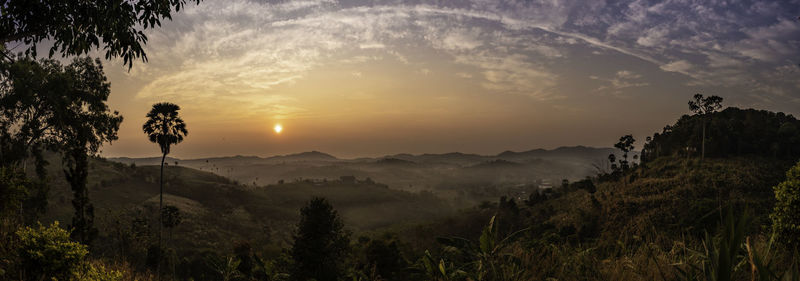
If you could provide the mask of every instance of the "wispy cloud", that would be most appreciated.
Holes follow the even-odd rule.
[[[570,94],[554,90],[562,83],[608,82],[610,91],[650,85],[655,76],[632,77],[625,73],[603,78],[599,76],[582,81],[570,81],[555,65],[588,58],[574,58],[573,53],[590,52],[599,57],[611,55],[635,58],[662,71],[684,74],[688,84],[745,89],[781,96],[791,95],[799,89],[797,84],[781,82],[778,75],[763,75],[758,72],[796,64],[800,58],[800,23],[790,19],[799,11],[796,5],[776,6],[775,1],[728,4],[716,1],[683,1],[671,0],[655,3],[639,0],[611,5],[603,1],[493,1],[471,0],[419,4],[322,0],[273,3],[241,0],[207,1],[180,14],[174,23],[149,35],[148,53],[152,63],[138,67],[130,74],[145,83],[136,97],[147,99],[166,97],[189,102],[202,98],[221,103],[246,98],[265,108],[292,101],[275,89],[300,84],[311,71],[340,63],[356,65],[390,58],[400,65],[411,64],[435,76],[431,67],[424,66],[433,55],[441,62],[462,67],[457,76],[474,80],[488,92],[530,96],[539,100],[550,100]]]
[[[608,78],[604,78],[594,75],[590,76],[589,79],[605,82],[605,83],[596,89],[597,92],[606,92],[618,97],[623,97],[623,89],[629,88],[649,86],[649,82],[643,82],[642,75],[628,70],[620,70],[615,73],[613,77]]]

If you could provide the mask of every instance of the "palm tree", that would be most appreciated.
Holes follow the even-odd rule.
[[[151,110],[147,115],[148,120],[143,124],[143,131],[148,137],[150,141],[159,145],[162,153],[160,176],[159,213],[159,240],[158,246],[161,250],[162,232],[162,218],[161,214],[163,203],[163,177],[165,158],[170,151],[170,147],[175,144],[180,143],[188,133],[185,123],[178,115],[179,106],[171,103],[164,102],[154,104]],[[160,260],[157,267],[160,272]]]

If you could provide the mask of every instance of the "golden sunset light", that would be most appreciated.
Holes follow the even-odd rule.
[[[275,155],[315,149],[349,157],[407,152],[444,153],[451,149],[438,143],[460,143],[460,150],[478,153],[496,153],[509,149],[522,150],[534,147],[555,148],[562,145],[603,145],[624,131],[644,135],[676,114],[685,113],[682,93],[726,92],[729,104],[764,107],[800,114],[796,80],[797,48],[787,40],[800,32],[792,17],[764,13],[749,26],[691,15],[682,4],[654,5],[652,9],[637,5],[585,5],[556,2],[505,4],[412,3],[390,2],[379,4],[340,3],[332,0],[273,2],[230,0],[190,5],[156,30],[146,32],[148,63],[134,64],[130,72],[117,61],[110,61],[107,70],[114,93],[108,102],[129,120],[142,117],[148,104],[167,99],[184,107],[186,117],[195,120],[195,136],[174,152],[181,157],[246,154]],[[298,120],[291,141],[279,147],[261,145],[265,140],[227,133],[226,140],[238,143],[234,146],[217,146],[216,137],[223,132],[252,131],[263,115]],[[126,121],[120,128],[120,139],[103,150],[106,156],[148,155],[147,144],[137,139],[138,127]],[[388,134],[416,136],[403,143],[379,141]],[[668,20],[660,15],[679,13],[681,20]],[[562,129],[584,132],[579,137]],[[626,16],[635,14],[653,14],[639,17]],[[333,136],[344,131],[348,137]],[[558,116],[557,122],[543,122]]]
[[[0,280],[182,281],[306,281],[379,280],[383,281],[682,280],[788,280],[800,276],[800,91],[800,0],[42,0],[5,0],[0,7],[0,241]]]

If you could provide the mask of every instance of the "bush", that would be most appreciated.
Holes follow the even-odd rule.
[[[774,190],[776,201],[773,212],[770,216],[773,223],[773,231],[781,242],[793,247],[797,247],[800,240],[800,161],[795,166],[788,171],[786,175],[786,180],[773,188]]]
[[[306,206],[301,209],[301,219],[294,236],[294,242],[289,252],[293,262],[291,276],[293,280],[305,280],[314,279],[320,281],[334,281],[345,275],[344,259],[350,254],[349,241],[349,235],[344,229],[344,224],[336,211],[326,199],[317,197],[310,200]]]
[[[6,167],[0,167],[0,217],[4,218],[13,216],[20,208],[23,201],[28,195],[27,189],[30,184],[21,172],[14,171],[13,169]]]
[[[100,263],[91,263],[86,267],[86,271],[80,276],[79,281],[119,281],[123,279],[123,274],[119,271],[110,269]]]
[[[88,252],[87,246],[71,241],[69,237],[69,232],[59,227],[59,223],[55,221],[52,225],[45,227],[40,224],[37,228],[26,227],[19,229],[16,233],[19,240],[17,250],[20,264],[19,268],[25,280],[75,280],[82,272],[84,258]]]

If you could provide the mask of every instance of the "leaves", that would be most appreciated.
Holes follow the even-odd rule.
[[[795,247],[800,246],[800,217],[800,161],[786,173],[786,180],[773,188],[776,200],[776,204],[770,217],[773,223],[773,231],[777,236],[776,238],[784,245],[791,247]]]
[[[294,237],[294,242],[290,250],[290,254],[294,263],[291,272],[293,279],[300,280],[314,279],[321,281],[334,281],[343,276],[345,271],[343,267],[344,260],[349,250],[349,234],[343,230],[344,225],[338,214],[325,198],[313,198],[306,206],[301,209],[301,219]]]
[[[76,56],[88,54],[92,49],[105,49],[105,58],[121,57],[126,65],[132,67],[133,61],[138,58],[145,62],[148,60],[142,46],[148,42],[142,31],[161,25],[161,19],[171,19],[173,10],[177,12],[188,2],[200,3],[200,0],[145,0],[123,1],[76,1],[46,0],[42,1],[10,0],[3,3],[3,11],[0,15],[0,37],[2,44],[21,40],[27,47],[24,52],[35,57],[37,43],[44,41],[53,42],[48,54],[52,57],[57,52],[64,56]]]
[[[171,103],[155,103],[146,116],[148,119],[143,125],[143,130],[151,142],[159,144],[163,155],[169,154],[171,145],[182,142],[184,138],[188,133],[185,122],[178,116],[179,106]]]
[[[481,235],[476,243],[464,238],[457,237],[437,238],[438,242],[444,245],[446,251],[460,253],[467,262],[461,269],[447,270],[446,262],[442,259],[438,262],[440,274],[433,280],[449,280],[463,275],[471,280],[522,280],[525,270],[521,268],[519,258],[504,251],[526,232],[527,228],[515,232],[498,241],[498,225],[496,221],[496,216],[493,216],[486,227],[482,231]],[[430,267],[434,263],[430,253],[426,251],[423,261],[430,275]]]
[[[18,254],[21,259],[21,263],[25,271],[30,277],[38,279],[40,278],[47,279],[69,280],[79,275],[83,267],[83,259],[88,253],[88,248],[84,245],[71,241],[68,232],[60,227],[58,222],[55,222],[49,226],[42,226],[41,224],[35,228],[27,227],[17,230],[16,234],[19,240],[17,247]]]
[[[705,97],[701,94],[695,94],[693,97],[694,100],[688,102],[691,111],[695,112],[696,114],[703,115],[715,112],[722,107],[721,103],[723,100],[723,98],[715,95]]]

